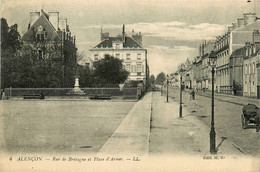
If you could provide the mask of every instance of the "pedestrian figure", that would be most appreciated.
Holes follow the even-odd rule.
[[[192,93],[192,99],[195,100],[195,92],[193,88]]]
[[[260,124],[260,108],[256,107],[257,111],[256,112],[255,122],[256,126],[256,132],[259,132]]]
[[[195,87],[195,90],[198,94],[198,91],[197,87]]]
[[[235,86],[233,89],[234,95],[237,95],[237,90]]]

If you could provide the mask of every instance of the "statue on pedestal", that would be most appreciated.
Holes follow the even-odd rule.
[[[80,86],[79,83],[79,76],[75,76],[75,81],[74,88],[66,94],[69,95],[85,95],[84,91],[81,90],[79,86]]]

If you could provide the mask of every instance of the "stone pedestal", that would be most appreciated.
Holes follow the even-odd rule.
[[[84,91],[82,91],[79,87],[79,78],[77,77],[76,76],[75,81],[74,88],[66,94],[69,95],[85,95]]]

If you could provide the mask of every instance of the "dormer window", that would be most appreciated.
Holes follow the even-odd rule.
[[[116,49],[119,49],[120,48],[120,44],[116,44]]]
[[[45,32],[43,26],[40,25],[37,29],[36,37],[36,41],[38,42],[46,40],[45,39]]]

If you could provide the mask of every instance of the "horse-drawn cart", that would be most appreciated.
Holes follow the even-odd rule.
[[[242,110],[243,112],[242,116],[241,114],[242,127],[243,129],[250,128],[255,128],[256,126],[256,118],[257,106],[254,104],[247,104],[249,105],[245,105]]]

